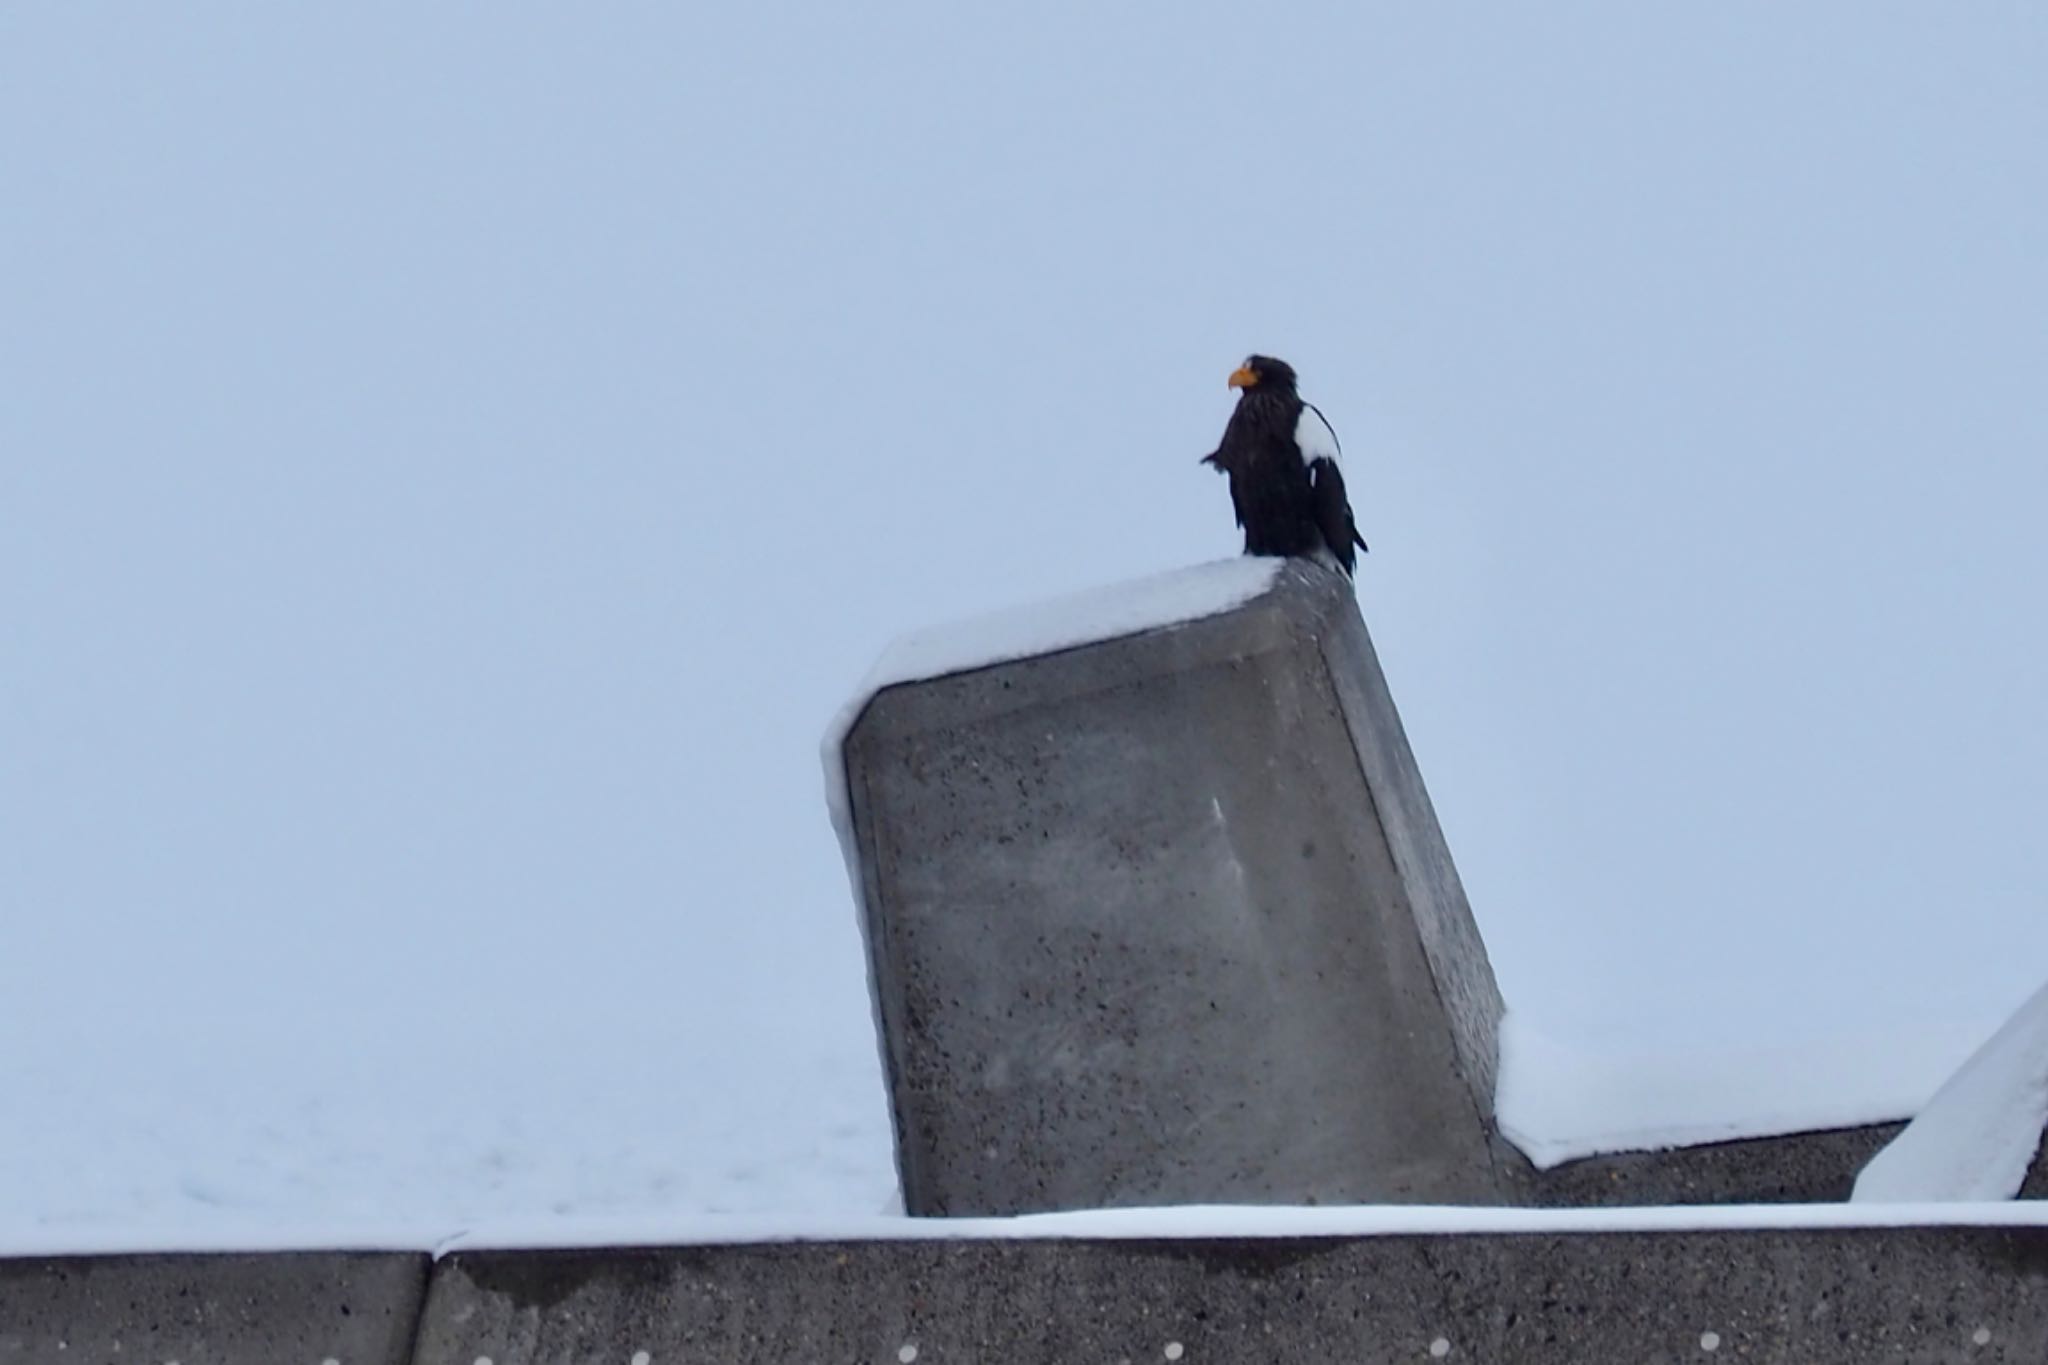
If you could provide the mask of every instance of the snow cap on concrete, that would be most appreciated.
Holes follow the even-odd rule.
[[[1225,612],[1261,596],[1272,587],[1282,559],[1241,556],[1017,607],[904,635],[891,644],[827,729],[821,748],[830,811],[857,899],[862,892],[841,746],[875,694],[895,684],[930,679],[1178,624]]]
[[[1854,1202],[1893,1203],[2006,1200],[2018,1193],[2048,1125],[2048,985],[2036,992],[1937,1092],[1915,1119],[1863,1169],[1853,1189]]]

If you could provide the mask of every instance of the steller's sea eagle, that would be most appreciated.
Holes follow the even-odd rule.
[[[1356,529],[1339,464],[1340,450],[1334,431],[1318,409],[1298,396],[1296,372],[1284,361],[1254,354],[1229,376],[1229,385],[1242,391],[1217,449],[1202,460],[1227,475],[1237,523],[1244,530],[1246,555],[1318,557],[1325,550],[1348,576],[1355,570],[1355,551],[1366,548]]]

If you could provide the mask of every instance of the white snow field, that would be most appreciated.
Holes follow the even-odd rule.
[[[573,1008],[524,1034],[447,1032],[357,1053],[346,1036],[277,1032],[198,1055],[157,1048],[149,1038],[72,1048],[59,1059],[25,1060],[25,1047],[0,1056],[0,1252],[373,1246],[430,1248],[461,1241],[544,1244],[930,1234],[932,1224],[899,1217],[884,1095],[868,1018],[852,1010],[826,1046],[726,1036],[577,1030]],[[1511,1012],[1504,1025],[1500,1117],[1504,1130],[1542,1167],[1576,1156],[1899,1118],[1918,1110],[1990,1029],[1903,1027],[1893,1036],[1725,1055],[1591,1054],[1547,1041]],[[1606,1211],[1196,1210],[946,1224],[948,1235],[1150,1235],[1427,1230],[1465,1228],[1775,1225],[1785,1221],[1927,1221],[1926,1200],[2004,1198],[2040,1129],[2048,993],[2042,994],[1929,1107],[1925,1156],[1858,1196],[1911,1201],[1875,1209]],[[2040,1207],[1968,1205],[1988,1218],[2034,1219]],[[1969,1182],[1952,1178],[1981,1165],[1999,1178]],[[1971,1143],[1976,1131],[1991,1132],[1998,1155]],[[1951,1204],[1939,1217],[1982,1219]]]
[[[804,1054],[771,1041],[701,1033],[628,1035],[555,1022],[526,1036],[497,1032],[449,1033],[352,1055],[348,1039],[290,1036],[256,1049],[225,1046],[212,1055],[172,1055],[141,1039],[120,1050],[75,1051],[60,1062],[21,1063],[18,1050],[0,1056],[0,1252],[136,1248],[429,1246],[487,1219],[540,1225],[626,1218],[657,1222],[766,1216],[820,1220],[883,1215],[895,1202],[887,1119],[865,1019],[855,1016],[830,1050]]]

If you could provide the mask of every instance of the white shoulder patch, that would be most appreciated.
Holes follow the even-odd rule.
[[[1295,442],[1305,465],[1323,457],[1337,463],[1342,453],[1334,431],[1315,406],[1304,401],[1294,435]]]

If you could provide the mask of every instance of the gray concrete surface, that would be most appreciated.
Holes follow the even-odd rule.
[[[417,1365],[581,1365],[598,1360],[661,1365],[791,1365],[795,1362],[946,1365],[1185,1362],[1189,1365],[1370,1365],[1440,1360],[1528,1365],[1721,1361],[1793,1365],[2037,1362],[2048,1358],[2048,1229],[1949,1228],[1145,1242],[954,1242],[754,1245],[655,1251],[461,1254],[439,1267],[422,1327]]]
[[[1504,1005],[1488,956],[1371,639],[1350,591],[1336,592],[1328,574],[1302,583],[1291,599],[1293,608],[1313,630],[1353,741],[1379,829],[1395,864],[1409,913],[1417,929],[1451,1029],[1463,1080],[1490,1121],[1498,1071],[1498,1031]]]
[[[134,1255],[0,1260],[0,1365],[168,1365],[402,1365],[409,1360],[430,1264],[425,1255],[393,1253],[272,1253],[227,1255]]]
[[[1506,1177],[1512,1203],[1556,1207],[1795,1203],[1834,1203],[1846,1201],[1862,1166],[1904,1126],[1892,1123],[1844,1129],[1796,1133],[1649,1152],[1617,1153],[1582,1159],[1539,1172],[1504,1139],[1497,1144],[1497,1162]]]
[[[1291,564],[1265,596],[1224,615],[880,692],[850,731],[844,751],[905,1195],[913,1214],[976,1214],[1176,1202],[1498,1202],[1504,1192],[1487,1139],[1500,996],[1347,583],[1314,565]]]

